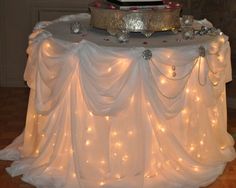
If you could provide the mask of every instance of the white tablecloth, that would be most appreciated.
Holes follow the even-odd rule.
[[[52,22],[43,22],[38,24],[31,36],[27,52],[29,56],[25,73],[25,79],[31,89],[25,130],[13,143],[0,152],[0,159],[14,160],[13,165],[6,170],[13,176],[24,174],[22,180],[41,188],[96,188],[100,187],[111,188],[195,188],[212,183],[223,171],[226,163],[235,158],[234,142],[232,138],[227,132],[227,122],[225,90],[225,83],[231,80],[230,46],[226,35],[197,37],[190,41],[179,41],[179,36],[166,33],[156,34],[149,39],[143,38],[138,34],[134,34],[128,43],[124,44],[118,43],[115,38],[100,30],[90,29],[79,35],[70,35],[69,30],[69,25],[72,20],[79,19],[83,22],[89,15],[82,14],[60,18]],[[142,56],[145,50],[151,51],[152,58],[147,60]],[[199,47],[206,50],[206,55],[200,55]]]

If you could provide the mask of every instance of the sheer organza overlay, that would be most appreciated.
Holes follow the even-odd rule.
[[[212,37],[212,41],[200,44],[206,51],[206,55],[200,55],[198,45],[163,48],[150,48],[152,55],[150,61],[143,58],[144,47],[128,48],[104,47],[86,40],[76,43],[68,42],[54,38],[52,34],[43,28],[51,23],[40,24],[32,34],[27,52],[29,56],[25,73],[25,79],[31,89],[25,130],[12,144],[0,151],[0,158],[6,160],[14,160],[13,165],[6,170],[13,176],[22,175],[23,180],[40,188],[158,188],[195,188],[207,185],[214,181],[223,171],[226,163],[235,158],[234,143],[232,138],[227,132],[227,125],[225,83],[231,80],[230,47],[227,37],[223,35]],[[70,20],[69,16],[64,20],[57,20],[57,22]]]

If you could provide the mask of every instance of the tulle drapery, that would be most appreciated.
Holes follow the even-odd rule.
[[[145,60],[143,51],[148,50],[144,47],[128,48],[103,47],[86,40],[76,43],[71,43],[54,38],[52,34],[39,26],[31,36],[28,51],[29,56],[25,73],[25,79],[31,89],[25,130],[13,143],[0,152],[0,159],[14,160],[13,165],[6,170],[13,176],[22,175],[23,180],[41,188],[74,188],[152,188],[156,187],[177,188],[193,188],[207,185],[214,181],[223,171],[226,163],[235,158],[234,143],[226,128],[227,122],[225,95],[225,83],[231,80],[230,49],[227,37],[223,35],[213,37],[210,42],[188,46],[184,46],[165,48],[150,48],[152,59]],[[206,56],[199,54],[199,48],[205,48]]]

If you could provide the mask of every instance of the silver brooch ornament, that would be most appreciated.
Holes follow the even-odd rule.
[[[81,23],[77,21],[73,22],[72,22],[70,26],[71,33],[74,34],[79,34],[81,31],[81,27],[82,29],[81,24]]]
[[[206,50],[204,46],[200,46],[199,49],[199,56],[201,57],[205,57],[206,55]]]
[[[152,54],[151,50],[147,49],[145,50],[144,50],[142,54],[144,59],[146,60],[150,60],[152,58]]]

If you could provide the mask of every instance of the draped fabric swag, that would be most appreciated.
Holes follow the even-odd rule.
[[[210,184],[222,173],[226,163],[235,158],[234,143],[232,138],[227,132],[227,124],[225,83],[231,80],[230,49],[227,37],[223,35],[214,37],[211,42],[195,45],[164,48],[150,48],[153,57],[148,61],[143,58],[144,47],[127,48],[105,47],[86,40],[76,43],[67,42],[54,38],[51,33],[39,27],[32,34],[27,52],[29,56],[24,76],[31,90],[30,95],[25,130],[11,145],[0,151],[0,158],[14,161],[11,167],[6,169],[11,176],[23,175],[23,180],[40,188],[96,188],[100,187],[109,188],[152,188],[156,187],[175,188],[195,188]],[[199,46],[206,48],[206,56],[199,56]]]

